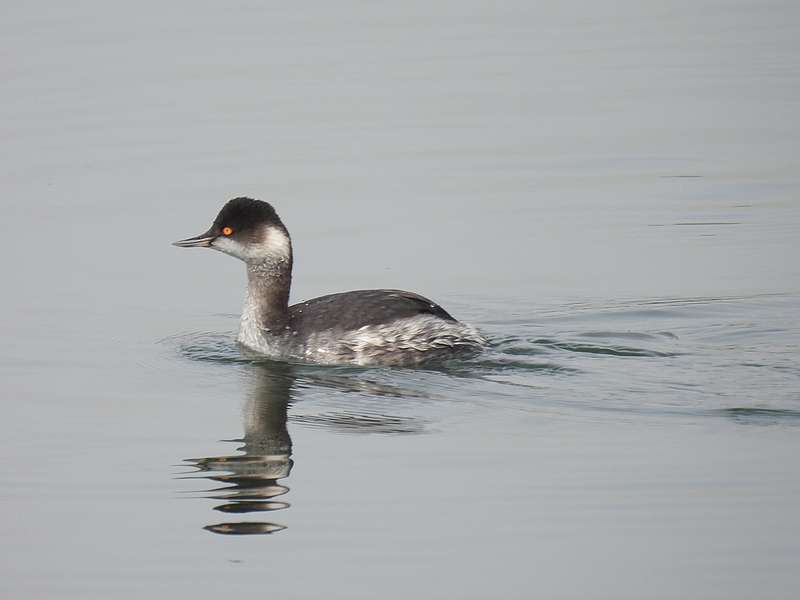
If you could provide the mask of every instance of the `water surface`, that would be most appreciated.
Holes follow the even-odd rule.
[[[265,593],[293,598],[793,598],[798,587],[800,451],[800,247],[798,10],[793,3],[430,3],[374,4],[182,3],[118,6],[92,3],[8,6],[0,26],[4,91],[0,109],[4,145],[0,317],[3,418],[1,595],[5,597],[120,598]],[[424,293],[488,334],[492,346],[477,358],[421,369],[322,367],[248,360],[234,342],[245,277],[240,263],[215,252],[175,250],[168,242],[205,230],[226,198],[247,194],[273,201],[294,237],[294,300],[355,288],[393,287]]]

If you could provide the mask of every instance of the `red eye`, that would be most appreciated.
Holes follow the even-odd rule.
[[[233,231],[234,230],[230,227],[225,226],[222,230],[223,235],[228,236],[232,235]]]

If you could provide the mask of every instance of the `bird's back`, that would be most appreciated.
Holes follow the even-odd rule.
[[[431,360],[451,356],[454,350],[474,350],[487,342],[484,337],[475,329],[458,321],[439,305],[420,295],[405,291],[380,289],[376,290],[361,290],[327,295],[291,306],[289,327],[293,340],[293,355],[320,363],[391,364],[417,364]]]
[[[411,317],[427,315],[447,321],[457,321],[439,305],[420,295],[405,291],[389,289],[376,289],[374,290],[358,290],[327,295],[296,304],[289,308],[291,326],[301,334],[333,329],[343,331],[357,330],[365,326],[386,324]]]

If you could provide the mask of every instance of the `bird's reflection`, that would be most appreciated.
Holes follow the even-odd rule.
[[[391,435],[421,433],[427,424],[417,416],[397,414],[395,408],[385,411],[398,398],[409,400],[423,400],[428,396],[413,384],[403,385],[378,381],[365,371],[311,367],[271,362],[255,362],[245,365],[247,380],[244,407],[244,437],[230,441],[242,443],[235,455],[194,458],[184,460],[196,470],[179,478],[214,482],[213,488],[195,491],[192,495],[219,501],[213,509],[230,517],[226,520],[208,525],[204,529],[218,534],[237,535],[271,534],[287,528],[271,519],[274,512],[290,508],[287,481],[292,469],[292,443],[287,426],[287,412],[299,392],[312,403],[308,412],[293,415],[293,422],[309,427],[344,433],[379,433]],[[235,515],[250,515],[250,521],[238,520]],[[346,394],[348,399],[343,404],[341,394]]]
[[[286,509],[291,505],[287,501],[275,500],[290,491],[281,481],[289,477],[292,467],[292,443],[287,427],[287,413],[293,382],[293,376],[290,365],[274,364],[252,365],[252,378],[244,409],[244,438],[234,441],[243,442],[238,455],[186,459],[203,476],[201,477],[224,485],[203,491],[204,497],[224,501],[213,509],[233,516],[248,513],[264,513]],[[209,525],[204,528],[218,534],[241,535],[270,534],[286,529],[282,524],[266,521],[224,522]]]

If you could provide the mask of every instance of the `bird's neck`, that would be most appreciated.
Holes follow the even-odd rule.
[[[239,339],[246,344],[251,340],[281,334],[288,324],[288,305],[291,282],[292,259],[290,254],[288,257],[268,258],[258,261],[247,261],[248,286],[241,321]]]

